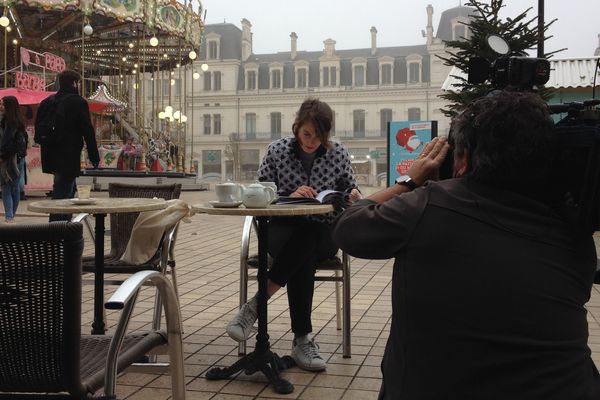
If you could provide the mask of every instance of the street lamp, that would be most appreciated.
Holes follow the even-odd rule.
[[[208,64],[204,63],[201,66],[201,70],[205,72],[208,71],[209,67]]]
[[[154,47],[158,46],[159,42],[157,37],[156,36],[152,36],[154,37],[150,38],[150,44],[153,48]]]

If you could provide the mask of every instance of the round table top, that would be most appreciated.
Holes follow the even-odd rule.
[[[277,205],[272,205],[262,208],[247,208],[242,205],[242,206],[235,208],[220,208],[205,204],[191,205],[191,207],[193,212],[220,215],[258,216],[295,216],[319,214],[324,214],[333,211],[333,207],[329,205],[283,204]]]
[[[78,213],[103,214],[149,211],[164,209],[168,205],[164,199],[132,198],[95,198],[94,204],[75,204],[72,199],[46,200],[38,201],[30,203],[27,207],[29,211],[44,213]]]

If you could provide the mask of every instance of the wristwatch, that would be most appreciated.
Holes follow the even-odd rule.
[[[412,179],[410,176],[406,175],[400,175],[395,181],[396,184],[407,186],[410,190],[415,190],[418,186]]]

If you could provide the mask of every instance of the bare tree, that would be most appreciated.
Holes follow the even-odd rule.
[[[233,176],[233,181],[239,181],[241,177],[241,164],[240,145],[241,141],[238,133],[231,133],[228,137],[229,141],[225,149],[225,156],[228,160],[232,162]]]

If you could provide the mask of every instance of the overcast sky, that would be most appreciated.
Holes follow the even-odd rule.
[[[337,41],[336,49],[370,48],[370,27],[375,26],[378,31],[378,47],[425,44],[421,31],[426,28],[427,21],[426,6],[431,3],[434,8],[433,23],[435,33],[442,11],[459,5],[459,0],[372,0],[368,1],[345,0],[201,0],[207,12],[206,24],[229,22],[241,28],[240,21],[246,17],[252,24],[254,54],[289,51],[291,31],[298,33],[298,50],[318,51],[323,49],[323,40],[331,38]],[[546,42],[546,51],[569,47],[554,58],[591,57],[598,45],[600,0],[545,0],[545,21],[558,18],[549,31],[554,37]],[[527,15],[533,18],[537,15],[538,0],[505,0],[504,17],[515,16],[530,7],[534,7]]]

